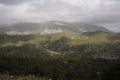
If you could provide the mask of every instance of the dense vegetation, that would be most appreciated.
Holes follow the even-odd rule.
[[[37,77],[45,78],[47,80],[47,79],[58,80],[119,80],[120,78],[120,40],[119,35],[115,33],[99,32],[95,32],[93,33],[83,33],[79,34],[71,33],[64,33],[48,35],[38,35],[40,34],[34,35],[23,35],[19,36],[15,35],[16,36],[4,35],[0,35],[0,72],[1,74],[22,75],[22,76],[33,75]]]

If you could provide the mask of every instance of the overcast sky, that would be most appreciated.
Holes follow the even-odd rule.
[[[107,27],[116,31],[120,31],[120,0],[0,0],[0,23],[23,22],[40,22],[52,20],[58,20],[74,22],[75,21],[83,22],[93,24],[102,25]]]

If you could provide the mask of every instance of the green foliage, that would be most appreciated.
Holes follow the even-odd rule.
[[[120,59],[119,61],[120,56],[119,51],[120,53],[120,43],[118,39],[119,38],[112,39],[111,41],[111,35],[108,33],[98,32],[97,32],[89,34],[87,33],[82,34],[70,33],[63,33],[48,35],[38,35],[40,34],[34,35],[18,36],[14,36],[2,35],[0,38],[0,74],[4,74],[8,73],[12,75],[25,75],[25,76],[29,75],[33,75],[37,77],[45,78],[46,80],[50,79],[55,80],[119,80],[120,78]],[[113,34],[112,37],[116,35],[118,36],[118,34]]]

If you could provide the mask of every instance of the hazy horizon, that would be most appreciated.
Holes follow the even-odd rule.
[[[120,1],[118,0],[91,0],[93,1],[87,0],[0,0],[0,23],[9,23],[26,22],[41,22],[53,20],[63,21],[72,22],[76,21],[85,23],[98,25],[106,27],[111,30],[118,32],[120,32],[120,4],[119,6]]]

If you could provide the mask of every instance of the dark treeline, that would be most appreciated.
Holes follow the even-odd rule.
[[[0,43],[11,42],[26,41],[25,42],[33,38],[33,35],[12,35],[0,34]]]
[[[76,46],[78,48],[71,48],[74,53],[70,52],[70,55],[69,52],[65,52],[62,54],[52,54],[46,49],[42,47],[39,47],[35,45],[30,44],[26,45],[28,44],[21,46],[11,46],[0,48],[0,73],[4,74],[8,73],[14,75],[30,75],[28,74],[34,75],[39,77],[43,77],[47,79],[58,80],[119,80],[120,78],[120,60],[118,59],[109,59],[95,58],[91,56],[87,57],[85,57],[89,55],[86,53],[90,53],[90,52],[95,54],[105,51],[105,52],[111,50],[109,51],[116,54],[119,53],[119,44],[110,44],[113,46],[108,45],[104,45],[105,47],[102,48],[104,48],[108,50],[101,50],[102,47],[98,47],[100,46],[94,45],[93,47],[89,47],[90,50],[88,52],[88,49],[86,52],[87,46],[86,45]],[[80,54],[87,54],[86,56],[80,57]],[[97,53],[97,49],[99,50]],[[115,48],[114,50],[112,49]],[[90,49],[95,49],[93,50]],[[75,53],[76,50],[76,55]]]

